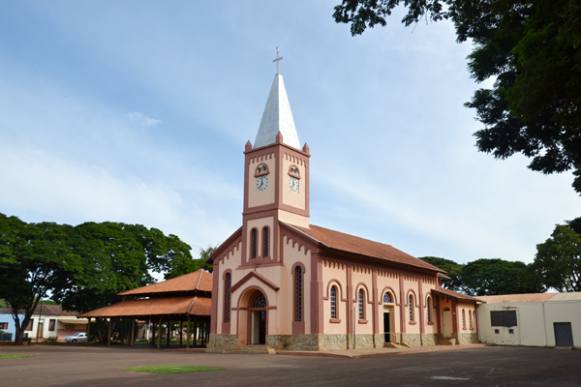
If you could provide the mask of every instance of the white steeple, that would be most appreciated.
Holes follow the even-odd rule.
[[[282,135],[283,141],[281,142],[300,150],[300,144],[295,125],[290,105],[286,91],[282,75],[278,71],[278,61],[275,60],[277,64],[277,72],[274,79],[262,117],[259,129],[255,140],[254,147],[260,147],[276,143],[276,138],[279,131]]]

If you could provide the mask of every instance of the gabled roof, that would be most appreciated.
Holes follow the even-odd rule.
[[[141,295],[167,293],[200,291],[207,292],[212,292],[212,274],[202,269],[193,272],[161,282],[130,290],[119,293],[119,295]]]
[[[426,270],[437,272],[444,272],[444,271],[430,264],[408,254],[390,245],[366,239],[349,234],[314,225],[311,225],[307,228],[297,226],[283,223],[285,226],[298,231],[323,247],[344,252],[363,256],[398,264],[407,265]]]
[[[148,316],[171,315],[181,315],[185,314],[203,316],[209,316],[211,308],[211,299],[207,297],[166,297],[162,298],[127,300],[108,306],[93,310],[82,315],[82,317],[125,317]]]
[[[61,305],[55,304],[39,304],[36,308],[33,315],[52,316],[76,316],[78,313],[74,311],[67,310],[63,310]],[[0,308],[0,314],[12,314],[12,309],[10,308]],[[24,313],[24,311],[19,311],[19,313]]]
[[[254,146],[256,148],[276,143],[276,138],[279,131],[282,135],[283,143],[300,150],[300,144],[295,125],[294,120],[282,75],[277,73],[274,78],[255,141]]]
[[[430,290],[435,293],[439,294],[462,301],[476,302],[480,301],[482,301],[477,298],[444,288],[439,288],[435,289]]]

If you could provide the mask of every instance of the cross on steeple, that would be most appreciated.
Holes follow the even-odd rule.
[[[279,74],[279,63],[283,58],[284,57],[280,56],[278,46],[276,48],[276,56],[273,60],[273,61],[276,65],[276,74]]]

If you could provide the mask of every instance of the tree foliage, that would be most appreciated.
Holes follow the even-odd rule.
[[[508,261],[496,258],[497,259],[478,259],[468,263],[462,269],[463,287],[468,294],[480,296],[485,295],[512,294],[517,293],[533,293],[545,291],[545,289],[542,283],[531,266],[519,261]]]
[[[17,328],[16,340],[21,342],[24,329],[39,302],[47,297],[63,304],[64,308],[82,312],[115,302],[118,292],[145,285],[153,281],[152,274],[170,272],[179,266],[178,262],[192,261],[189,246],[174,235],[166,235],[158,229],[112,222],[95,223],[89,222],[74,227],[49,223],[25,223],[15,217],[10,217],[0,214],[0,295],[11,307]],[[19,319],[19,312],[25,314],[23,319]]]
[[[462,290],[463,281],[462,280],[462,273],[463,265],[451,260],[444,258],[427,256],[429,257],[420,257],[420,259],[437,267],[445,271],[450,278],[442,280],[442,287],[446,288],[451,290],[458,291]]]
[[[518,293],[540,292],[546,289],[541,277],[535,271],[533,265],[528,265],[522,262],[499,259],[479,259],[465,264],[461,264],[449,259],[434,257],[422,257],[421,259],[447,272],[450,279],[442,281],[442,287],[476,296]]]
[[[537,253],[534,264],[537,272],[547,286],[552,287],[561,291],[581,291],[581,235],[568,225],[557,225],[550,238],[543,243],[537,245]]]
[[[215,250],[215,247],[210,246],[204,249],[200,249],[199,258],[193,259],[190,257],[183,256],[177,257],[172,261],[170,269],[166,272],[165,279],[173,278],[178,276],[196,271],[200,269],[203,269],[211,272],[213,268],[212,264],[209,261],[209,259]]]
[[[386,19],[398,5],[403,5],[408,10],[402,21],[407,26],[424,18],[435,21],[447,19],[454,23],[458,41],[472,40],[474,47],[467,60],[473,77],[479,82],[492,79],[495,86],[477,90],[467,106],[476,109],[478,119],[484,124],[484,128],[475,133],[479,150],[504,159],[518,152],[532,159],[528,168],[545,173],[552,173],[573,170],[575,177],[573,186],[581,195],[581,48],[581,2],[577,0],[471,0],[467,1],[449,0],[344,0],[333,9],[335,22],[350,23],[352,35],[362,34],[369,27],[386,25]]]
[[[22,342],[24,329],[28,323],[36,307],[43,298],[56,289],[65,288],[71,285],[70,279],[72,273],[77,273],[81,268],[80,262],[71,249],[67,242],[71,230],[71,226],[62,226],[52,223],[27,224],[15,217],[10,217],[0,214],[0,295],[10,306],[16,327],[16,342]],[[23,318],[18,314],[23,311]]]
[[[80,258],[83,265],[82,271],[75,273],[72,286],[56,291],[54,297],[63,303],[64,307],[80,311],[85,311],[110,304],[116,297],[117,293],[153,282],[152,273],[162,273],[171,270],[175,260],[191,260],[190,247],[174,235],[167,236],[161,231],[155,228],[148,229],[144,226],[110,222],[98,223],[90,222],[74,227],[71,239],[71,247]]]

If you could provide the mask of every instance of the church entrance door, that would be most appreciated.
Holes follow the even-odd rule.
[[[384,342],[386,343],[390,343],[391,332],[390,325],[390,313],[388,312],[384,312],[383,316],[384,334]]]
[[[267,306],[266,299],[261,292],[257,291],[252,297],[250,305],[250,338],[249,342],[253,345],[264,345],[266,342],[267,311]]]
[[[447,308],[443,310],[442,317],[442,337],[447,338],[451,338],[453,333],[452,320],[452,314],[449,308]]]

